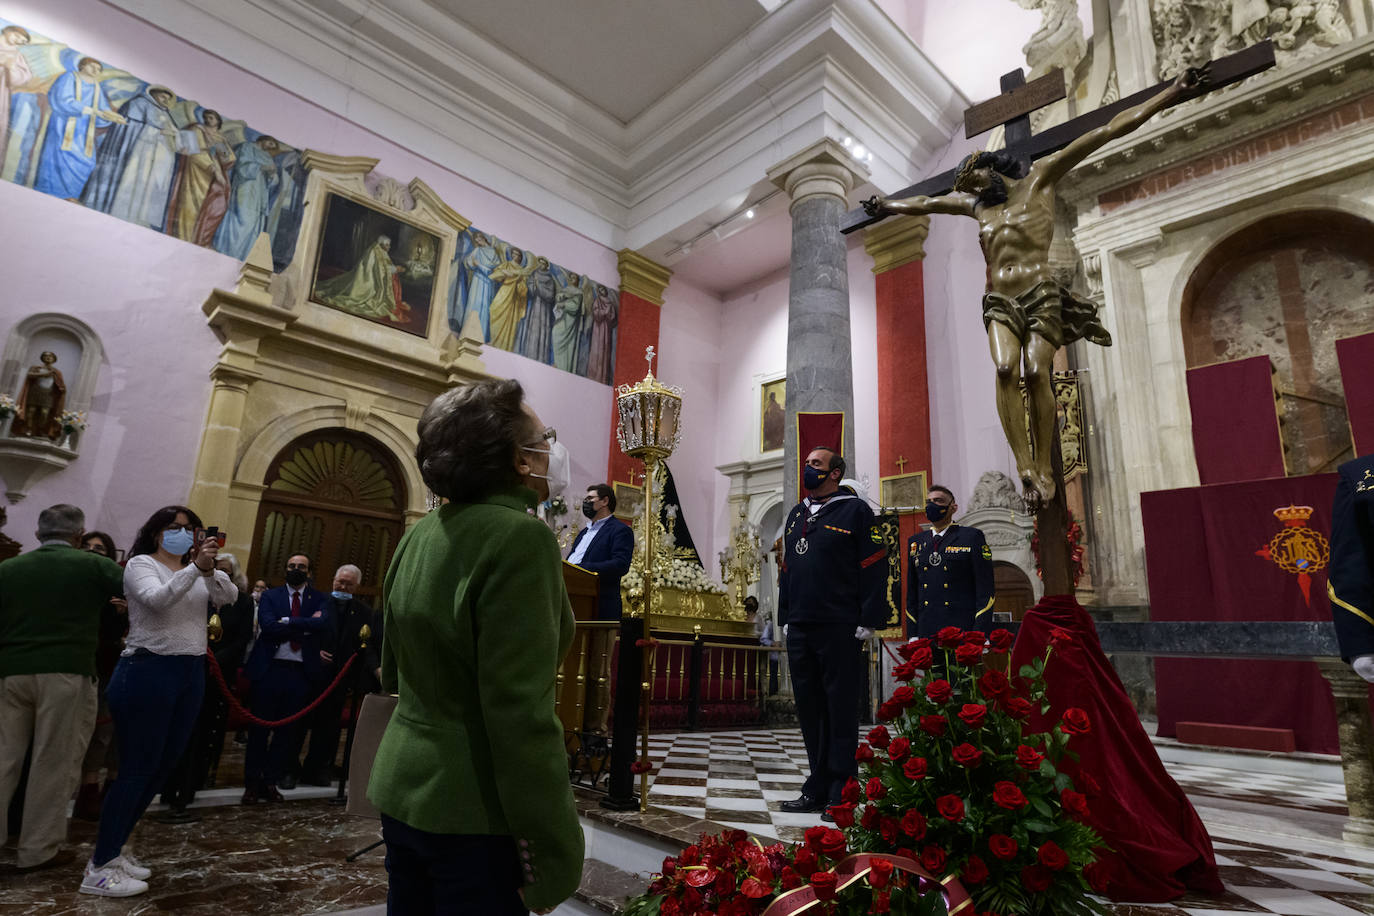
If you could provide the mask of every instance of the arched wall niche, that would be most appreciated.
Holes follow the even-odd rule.
[[[98,335],[89,325],[67,314],[58,312],[45,312],[31,315],[17,323],[8,336],[0,363],[0,393],[18,399],[30,367],[38,365],[42,352],[51,351],[58,358],[54,366],[61,374],[65,388],[63,409],[85,412],[89,410],[104,358],[103,345]],[[11,424],[6,422],[1,432],[8,436]],[[79,446],[79,435],[72,439]]]

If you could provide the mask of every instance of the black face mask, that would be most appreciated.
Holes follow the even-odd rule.
[[[594,519],[597,513],[594,500],[589,498],[583,501],[581,508],[582,512],[587,519]]]
[[[928,502],[925,507],[925,513],[929,521],[937,523],[944,519],[949,511],[950,507],[937,504],[933,502]]]
[[[297,569],[288,569],[285,575],[285,580],[288,585],[293,588],[298,588],[306,583],[309,577],[308,572]]]

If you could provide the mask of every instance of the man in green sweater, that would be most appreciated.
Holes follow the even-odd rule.
[[[32,756],[16,865],[25,872],[64,864],[75,858],[72,850],[60,850],[66,835],[66,809],[80,776],[80,764],[95,722],[97,703],[95,657],[101,608],[123,593],[123,570],[114,562],[98,554],[77,549],[84,529],[84,513],[75,506],[59,504],[41,511],[36,534],[40,548],[0,563],[0,812],[8,810],[26,754],[32,742]]]

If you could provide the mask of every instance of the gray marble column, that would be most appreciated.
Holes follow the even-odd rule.
[[[854,465],[854,424],[851,340],[846,241],[839,228],[850,191],[866,177],[866,170],[839,144],[827,138],[772,168],[767,176],[791,198],[792,236],[787,348],[786,419],[784,447],[785,502],[790,502],[798,491],[798,453],[819,443],[798,443],[796,418],[798,411],[843,411],[845,418],[843,452],[851,472]]]

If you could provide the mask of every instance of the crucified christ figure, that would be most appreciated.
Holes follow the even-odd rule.
[[[1162,109],[1196,93],[1210,78],[1207,66],[1186,71],[1175,82],[1141,104],[1117,114],[1108,124],[1078,136],[1068,146],[1029,165],[1006,151],[972,153],[960,163],[951,192],[935,197],[922,196],[893,200],[874,197],[863,203],[868,215],[936,213],[969,216],[980,222],[980,242],[987,266],[987,287],[983,302],[983,317],[997,374],[997,406],[1003,430],[1014,454],[1028,507],[1035,513],[1054,497],[1056,486],[1051,466],[1052,438],[1056,429],[1056,406],[1052,383],[1052,363],[1055,350],[1079,338],[1107,347],[1112,339],[1098,319],[1096,304],[1080,299],[1052,279],[1048,255],[1054,232],[1054,207],[1057,183],[1086,157],[1110,141],[1136,130]],[[1029,436],[1019,383],[1025,381],[1030,414]]]

